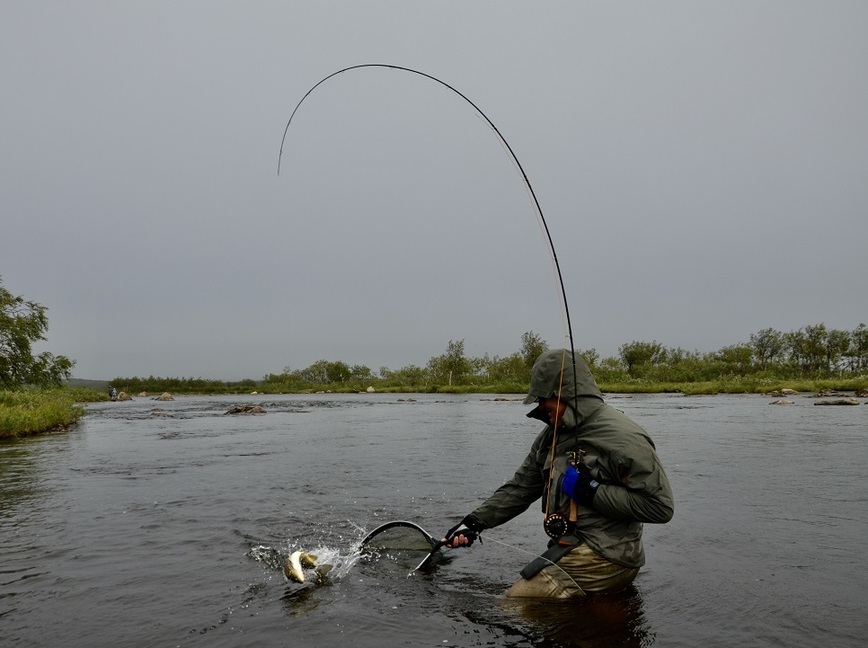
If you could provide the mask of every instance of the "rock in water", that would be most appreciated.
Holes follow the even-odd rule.
[[[842,398],[844,399],[827,400],[819,401],[814,403],[814,405],[858,405],[861,403],[855,398]]]
[[[229,415],[258,414],[263,414],[267,412],[260,406],[254,405],[239,405],[233,407],[224,414]]]

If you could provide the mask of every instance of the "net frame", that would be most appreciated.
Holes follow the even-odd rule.
[[[428,552],[422,560],[408,574],[409,577],[429,562],[440,551],[442,544],[440,541],[436,540],[423,528],[419,525],[413,522],[405,520],[395,520],[385,523],[377,527],[371,531],[361,540],[360,545],[362,549],[369,546],[378,546],[373,544],[376,538],[381,537],[390,530],[395,529],[400,529],[409,530],[419,535],[421,539],[425,541],[429,548]],[[381,546],[380,548],[390,548],[387,546]]]

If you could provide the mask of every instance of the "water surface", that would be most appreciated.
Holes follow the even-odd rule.
[[[764,396],[614,396],[608,399],[648,429],[668,470],[676,496],[676,517],[666,526],[646,526],[647,565],[628,591],[575,605],[514,603],[502,597],[522,566],[546,545],[537,506],[505,526],[486,532],[484,544],[451,552],[453,559],[408,578],[378,561],[359,560],[358,543],[365,532],[390,519],[411,519],[438,536],[513,474],[539,427],[519,401],[469,396],[360,395],[184,397],[165,403],[147,399],[95,405],[72,432],[0,444],[0,638],[9,646],[333,646],[351,642],[355,648],[379,646],[863,646],[868,628],[865,545],[868,484],[862,474],[868,462],[868,407],[813,407],[813,398],[797,398],[794,406],[771,406]],[[282,576],[279,563],[295,549],[311,550],[335,567],[326,582],[289,583]],[[225,416],[237,404],[262,405],[265,415]]]

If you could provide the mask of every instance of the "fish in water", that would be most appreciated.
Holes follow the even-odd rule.
[[[285,562],[283,568],[284,574],[287,579],[302,583],[306,580],[303,569],[305,567],[312,568],[316,566],[317,556],[313,554],[295,550]]]

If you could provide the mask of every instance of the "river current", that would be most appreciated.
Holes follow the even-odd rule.
[[[773,406],[766,396],[613,395],[606,399],[639,422],[653,436],[676,495],[675,517],[668,525],[645,525],[646,565],[628,591],[571,604],[514,603],[502,596],[524,565],[546,545],[538,506],[483,536],[483,544],[449,552],[451,559],[409,577],[375,561],[359,560],[359,542],[368,530],[394,518],[414,521],[438,537],[512,475],[540,427],[516,397],[357,394],[359,395],[178,397],[171,403],[147,399],[90,405],[80,424],[69,432],[0,443],[0,645],[21,647],[100,646],[439,646],[586,647],[619,646],[864,646],[868,638],[866,533],[868,528],[868,406],[815,407],[813,397],[794,397],[795,405]],[[323,581],[287,582],[279,566],[296,548],[311,551],[334,567]],[[234,416],[225,413],[235,405],[260,405],[266,414]]]

